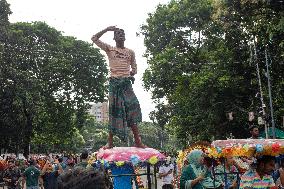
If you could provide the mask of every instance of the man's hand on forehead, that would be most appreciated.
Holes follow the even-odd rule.
[[[124,30],[119,28],[116,28],[114,32],[117,33],[124,33]]]

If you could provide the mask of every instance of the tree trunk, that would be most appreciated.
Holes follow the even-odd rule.
[[[16,140],[15,153],[18,158],[19,156],[19,135],[18,137],[17,135]]]
[[[26,124],[23,133],[24,133],[23,144],[23,148],[24,152],[23,155],[27,160],[30,153],[30,144],[33,128],[33,116],[29,109],[28,103],[25,97],[22,97],[23,107],[24,114],[26,118]]]
[[[30,144],[32,133],[33,126],[32,123],[32,118],[31,114],[27,113],[29,114],[26,114],[27,122],[26,121],[26,126],[24,132],[24,156],[27,158],[29,156],[30,152]]]

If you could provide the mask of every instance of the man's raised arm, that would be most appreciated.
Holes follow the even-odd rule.
[[[92,36],[91,40],[99,47],[103,50],[106,51],[108,50],[110,46],[107,44],[99,40],[100,37],[104,34],[109,31],[115,31],[117,28],[114,26],[110,26],[108,27],[103,30]]]

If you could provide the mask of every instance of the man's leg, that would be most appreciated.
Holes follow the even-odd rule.
[[[109,130],[108,143],[102,148],[106,149],[113,148],[113,133],[110,131]]]
[[[141,139],[137,125],[133,125],[131,126],[135,142],[135,146],[141,148],[146,148],[146,146],[142,143]]]

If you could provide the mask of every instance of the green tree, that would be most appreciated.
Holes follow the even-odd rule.
[[[145,145],[150,147],[153,148],[165,151],[168,151],[173,149],[178,150],[176,149],[181,149],[181,147],[176,139],[177,138],[173,135],[171,135],[168,128],[162,128],[158,125],[156,123],[146,122],[141,122],[143,123],[139,124],[139,129],[141,137],[142,140]]]
[[[1,135],[8,137],[9,140],[13,142],[16,135],[18,145],[28,154],[30,142],[33,136],[55,144],[63,143],[72,138],[76,132],[76,127],[82,127],[88,107],[88,102],[96,102],[104,100],[106,88],[105,83],[106,81],[107,69],[103,55],[99,54],[99,49],[93,48],[92,44],[78,40],[76,38],[62,35],[62,33],[42,22],[35,22],[33,23],[17,23],[9,25],[6,40],[1,41],[2,50],[1,73],[1,81],[3,81],[1,89],[1,112],[2,130]]]
[[[175,137],[170,135],[167,128],[163,129],[154,123],[148,122],[143,122],[139,124],[139,129],[142,141],[146,145],[150,147],[163,150],[176,149],[180,146],[177,141]],[[94,151],[96,151],[106,144],[108,135],[108,123],[97,122],[94,118],[90,116],[87,119],[84,125],[80,130],[80,134],[83,136],[85,143],[84,148]],[[134,142],[132,132],[129,132],[129,139],[126,143],[121,141],[118,137],[114,136],[114,142],[115,146],[134,146]],[[163,145],[160,143],[163,136]]]
[[[231,132],[237,138],[245,137],[248,112],[253,111],[257,112],[260,105],[259,99],[255,98],[255,94],[259,91],[255,64],[258,60],[261,70],[261,79],[264,85],[266,80],[265,75],[262,71],[265,67],[264,58],[264,47],[268,46],[271,60],[275,63],[271,65],[271,72],[273,84],[273,93],[276,116],[279,124],[281,114],[283,115],[283,103],[279,104],[283,98],[283,81],[281,61],[283,54],[283,29],[281,25],[283,21],[283,12],[278,12],[274,10],[266,3],[262,1],[243,1],[237,0],[229,1],[213,0],[198,0],[172,1],[166,5],[159,5],[154,13],[150,14],[145,25],[141,26],[141,32],[145,38],[146,51],[149,67],[144,74],[144,84],[147,90],[152,90],[154,100],[166,102],[170,116],[166,122],[173,130],[184,145],[191,139],[196,140],[210,140],[214,137],[219,138],[229,137]],[[256,43],[258,59],[253,56],[252,40],[255,36],[258,39]],[[234,119],[230,122],[225,115],[230,112],[234,112]],[[266,88],[264,86],[265,101],[268,102]],[[164,115],[160,113],[155,115],[157,120]]]
[[[80,132],[82,135],[85,141],[86,141],[85,148],[91,149],[92,151],[96,151],[100,148],[106,144],[108,135],[107,125],[103,123],[99,122],[96,121],[95,118],[91,117],[89,117],[86,121],[84,125],[80,130]]]

